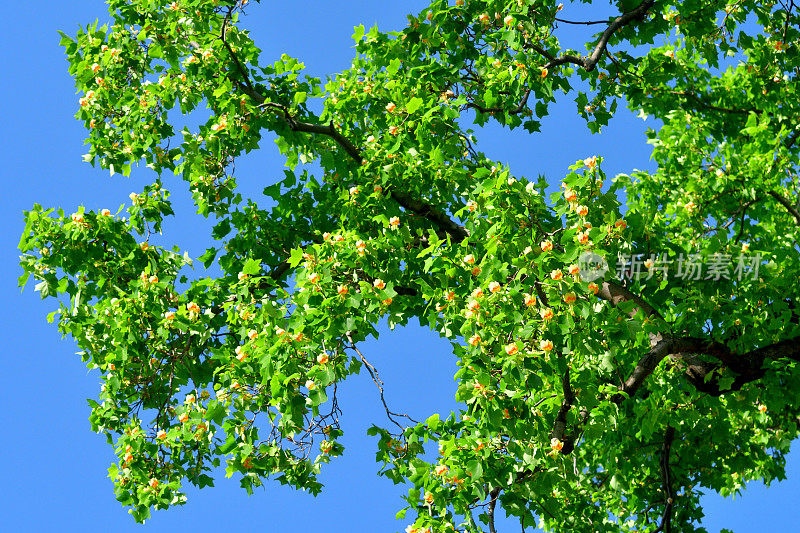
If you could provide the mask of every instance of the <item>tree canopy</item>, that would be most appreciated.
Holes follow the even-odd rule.
[[[245,0],[108,0],[111,24],[91,24],[61,41],[80,93],[77,116],[89,132],[87,162],[128,176],[146,164],[156,175],[117,212],[35,207],[25,214],[21,285],[34,276],[41,296],[57,298],[61,309],[47,317],[78,342],[84,362],[101,373],[104,384],[90,416],[93,429],[106,435],[119,460],[110,468],[117,498],[141,522],[154,510],[185,503],[182,485],[208,486],[222,463],[247,491],[274,480],[318,494],[320,468],[343,452],[336,390],[351,374],[376,371],[357,347],[385,322],[392,326],[418,321],[451,342],[461,410],[416,421],[386,406],[387,423],[370,429],[381,475],[410,487],[401,516],[409,532],[494,531],[497,510],[549,531],[702,531],[701,489],[734,494],[749,480],[782,478],[785,454],[800,430],[799,198],[798,6],[794,2],[623,0],[610,3],[604,20],[570,19],[582,7],[543,0],[435,0],[400,32],[356,27],[353,67],[323,79],[307,76],[299,59],[263,57],[244,26],[248,9],[270,9]],[[523,136],[536,134],[551,105],[571,105],[597,134],[621,106],[659,121],[647,137],[657,169],[606,177],[601,154],[580,154],[562,176],[514,176],[507,165],[476,149],[483,124],[496,124]],[[217,278],[196,275],[189,254],[149,242],[173,211],[165,184],[189,188],[198,213],[214,220],[214,246],[196,260],[219,271]],[[235,173],[236,158],[262,147],[272,134],[287,162],[283,180],[265,185],[264,198],[243,198],[236,181],[261,179]],[[559,28],[576,24],[586,28],[585,51],[560,45]]]

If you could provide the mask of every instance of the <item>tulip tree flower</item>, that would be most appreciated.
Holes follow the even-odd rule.
[[[797,285],[797,162],[800,158],[797,12],[786,2],[733,2],[703,11],[676,0],[615,2],[600,20],[582,21],[578,4],[476,0],[429,2],[402,24],[384,20],[371,29],[356,26],[352,64],[321,77],[303,70],[303,58],[267,53],[248,17],[258,1],[110,2],[109,24],[61,35],[77,98],[68,105],[86,131],[86,163],[134,178],[141,190],[110,200],[128,213],[74,207],[100,205],[99,191],[84,187],[71,207],[33,205],[24,215],[19,269],[57,309],[48,317],[77,342],[79,353],[101,384],[89,420],[115,448],[114,493],[138,522],[184,501],[187,484],[211,485],[212,466],[223,462],[247,491],[279,480],[297,489],[319,493],[327,464],[341,455],[343,432],[335,392],[356,372],[371,376],[387,394],[360,398],[385,412],[368,431],[384,476],[407,486],[405,518],[409,533],[494,531],[494,516],[513,515],[546,531],[696,531],[704,514],[697,487],[728,493],[748,481],[783,477],[785,457],[798,434],[800,359],[800,295]],[[423,327],[446,340],[409,376],[411,387],[426,398],[446,386],[427,382],[440,366],[453,369],[456,403],[450,412],[404,413],[395,385],[368,348],[375,342],[394,343],[397,326]],[[605,127],[631,111],[648,120],[651,163],[646,169],[616,156],[637,153],[636,139]],[[499,128],[524,147],[536,145],[541,176],[520,175],[526,150],[485,150],[484,140]],[[255,170],[241,162],[275,139],[284,163]],[[563,41],[566,20],[593,25],[580,46]],[[585,140],[563,112],[570,113],[596,134]],[[193,210],[212,223],[208,226],[183,215]],[[195,205],[188,211],[171,203],[176,196]],[[548,123],[569,143],[543,132]],[[600,155],[597,150],[612,144],[623,149]],[[603,164],[614,154],[614,174]]]

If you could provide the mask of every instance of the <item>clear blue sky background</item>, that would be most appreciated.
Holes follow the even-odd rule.
[[[324,471],[325,492],[317,498],[272,484],[248,497],[235,480],[218,476],[216,488],[190,492],[188,505],[156,514],[143,526],[137,526],[115,499],[105,470],[115,458],[104,438],[89,431],[87,399],[98,394],[99,378],[79,361],[74,343],[45,322],[45,315],[56,307],[52,301],[41,301],[30,285],[22,295],[15,284],[19,274],[16,247],[22,227],[22,213],[36,202],[73,211],[81,204],[88,209],[115,208],[127,201],[129,192],[140,189],[150,175],[141,169],[129,178],[109,175],[82,163],[84,131],[74,117],[78,101],[56,30],[74,33],[78,25],[105,18],[105,5],[101,0],[35,1],[7,3],[0,33],[0,62],[4,79],[0,89],[0,169],[4,191],[2,195],[2,313],[3,342],[0,382],[0,529],[6,531],[249,531],[402,531],[407,523],[393,519],[406,489],[375,476],[374,440],[364,435],[371,423],[385,423],[376,390],[367,375],[357,376],[340,389],[347,453]],[[385,30],[402,28],[406,13],[419,11],[425,4],[418,0],[402,2],[297,0],[253,5],[243,25],[251,29],[267,63],[285,52],[304,61],[310,73],[322,76],[348,67],[353,53],[351,35],[356,24],[376,25]],[[537,136],[491,130],[479,134],[479,148],[495,159],[511,163],[514,174],[533,178],[544,172],[555,185],[573,161],[595,154],[605,156],[608,174],[652,167],[643,135],[646,124],[623,111],[601,135],[591,136],[576,115],[572,100],[564,98]],[[455,365],[447,344],[429,331],[408,326],[361,347],[381,372],[392,407],[420,418],[458,408],[453,401]],[[755,483],[737,500],[705,497],[708,531],[726,527],[738,532],[789,531],[800,519],[795,497],[800,487],[800,460],[790,456],[787,480],[768,489]],[[168,176],[165,185],[176,193],[176,217],[165,225],[165,243],[177,244],[196,258],[207,247],[209,222],[195,215],[179,180]],[[236,163],[241,187],[255,193],[281,175],[283,161],[268,141],[260,153]],[[519,526],[505,521],[497,528],[503,533],[519,531]],[[605,4],[591,7],[605,17],[612,8]],[[568,27],[575,43],[584,37]]]

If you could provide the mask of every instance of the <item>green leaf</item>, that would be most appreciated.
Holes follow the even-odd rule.
[[[295,93],[294,94],[293,101],[295,105],[299,105],[303,103],[307,100],[307,93],[305,92],[297,92]]]
[[[421,107],[423,103],[423,99],[416,97],[412,97],[406,105],[406,109],[409,114],[413,114]]]
[[[259,274],[261,271],[261,262],[256,259],[250,258],[246,260],[246,261],[243,267],[242,272],[247,275],[251,276]]]
[[[297,267],[303,259],[303,255],[304,253],[303,249],[299,248],[294,248],[291,252],[289,260],[289,265],[293,268]]]
[[[474,460],[469,460],[466,466],[466,471],[475,479],[480,479],[483,473],[483,467],[478,461]]]
[[[217,253],[218,253],[218,250],[214,248],[208,248],[205,253],[201,255],[198,259],[202,262],[205,268],[209,268],[212,263],[213,263]]]

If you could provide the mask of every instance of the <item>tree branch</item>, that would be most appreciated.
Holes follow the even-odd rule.
[[[276,102],[267,102],[265,97],[256,91],[251,85],[238,60],[235,60],[237,65],[245,78],[246,84],[237,83],[241,90],[258,103],[259,107],[276,109],[281,112],[283,118],[292,131],[306,133],[323,135],[331,138],[358,164],[363,163],[363,157],[359,149],[348,139],[339,132],[332,121],[327,125],[313,124],[296,120],[284,105]],[[404,208],[430,221],[440,229],[448,233],[456,242],[460,242],[469,236],[469,232],[463,227],[451,220],[446,214],[423,202],[415,199],[403,192],[394,189],[390,195]],[[229,49],[232,57],[236,58],[235,54]]]
[[[487,514],[488,519],[489,533],[496,533],[494,515],[495,508],[496,504],[500,491],[500,487],[495,487],[490,491],[489,495],[490,499],[488,503]]]
[[[632,373],[620,390],[630,396],[634,394],[664,358],[669,357],[684,366],[687,379],[696,389],[714,396],[718,396],[741,389],[745,384],[760,379],[767,372],[763,367],[764,360],[772,360],[789,359],[800,362],[800,335],[741,354],[735,354],[725,345],[696,338],[669,338],[661,340],[641,359]],[[730,387],[725,389],[720,388],[717,374],[726,368],[737,375]],[[719,362],[705,362],[698,359],[696,355],[705,355]],[[610,399],[619,405],[625,396],[618,393]]]
[[[569,454],[574,448],[574,443],[572,439],[566,437],[566,430],[567,422],[566,417],[575,400],[575,394],[571,387],[570,378],[569,365],[567,364],[566,369],[561,379],[564,398],[555,418],[554,425],[551,435],[563,443],[563,447],[561,451],[564,454]]]
[[[221,39],[226,49],[233,60],[240,74],[243,78],[251,94],[257,94],[251,82],[250,77],[231,47],[226,38],[227,26],[232,16],[234,7],[230,7],[227,14],[224,18],[221,30]]]
[[[655,3],[655,0],[645,0],[637,7],[630,11],[619,16],[611,22],[601,36],[591,55],[585,58],[569,55],[564,55],[555,57],[539,46],[534,44],[526,45],[547,58],[549,62],[543,67],[548,69],[568,63],[572,63],[584,68],[587,72],[591,72],[595,67],[606,48],[610,39],[615,32],[624,26],[635,20],[642,18],[650,7]]]
[[[440,229],[448,233],[455,242],[461,242],[471,234],[466,229],[449,218],[446,214],[419,200],[413,198],[404,192],[394,189],[390,189],[390,194],[403,208],[430,221]]]
[[[621,303],[630,301],[635,303],[637,307],[632,310],[629,316],[634,317],[640,309],[646,317],[654,317],[665,323],[666,322],[662,315],[656,311],[654,307],[652,306],[641,297],[635,294],[625,287],[613,281],[607,281],[602,284],[596,296],[601,299],[609,302],[616,306]]]
[[[791,203],[791,202],[779,193],[774,191],[770,191],[766,194],[768,194],[777,200],[780,204],[784,206],[787,210],[796,220],[800,225],[800,213]]]
[[[608,24],[610,19],[603,20],[593,21],[573,21],[562,19],[557,17],[553,19],[558,22],[575,25],[589,25]]]
[[[385,410],[388,419],[393,423],[400,428],[401,432],[407,429],[397,421],[394,417],[404,417],[415,424],[419,423],[407,414],[391,412],[386,402],[384,393],[383,384],[378,375],[377,370],[363,355],[357,347],[350,334],[350,332],[346,332],[346,336],[351,345],[350,347],[357,353],[367,369],[372,379],[380,393],[380,398]]]
[[[671,447],[675,434],[675,428],[668,426],[666,430],[660,458],[660,465],[662,473],[663,490],[665,494],[665,506],[660,525],[655,529],[653,533],[661,532],[666,533],[672,533],[671,522],[675,497],[672,487],[671,471],[669,462],[669,458]]]
[[[543,48],[530,42],[524,46],[534,50],[545,57],[549,61],[542,67],[547,70],[568,63],[572,63],[584,68],[588,73],[593,70],[604,52],[612,35],[619,29],[636,19],[640,19],[653,4],[656,0],[645,0],[636,8],[629,12],[622,14],[611,22],[601,36],[591,55],[585,58],[567,54],[555,57]],[[529,88],[524,94],[520,102],[508,113],[512,115],[521,113],[527,106],[527,101],[531,92]],[[466,105],[483,113],[490,113],[502,111],[501,107],[486,108],[472,102]],[[580,22],[575,22],[559,19],[553,19],[570,24],[583,24],[588,25],[605,23],[608,21]]]
[[[532,89],[527,89],[523,94],[523,96],[518,104],[513,109],[508,112],[511,115],[515,115],[520,113],[527,108],[527,103]],[[503,107],[496,107],[486,108],[473,102],[468,102],[465,107],[473,108],[482,113],[493,113],[503,111]]]

